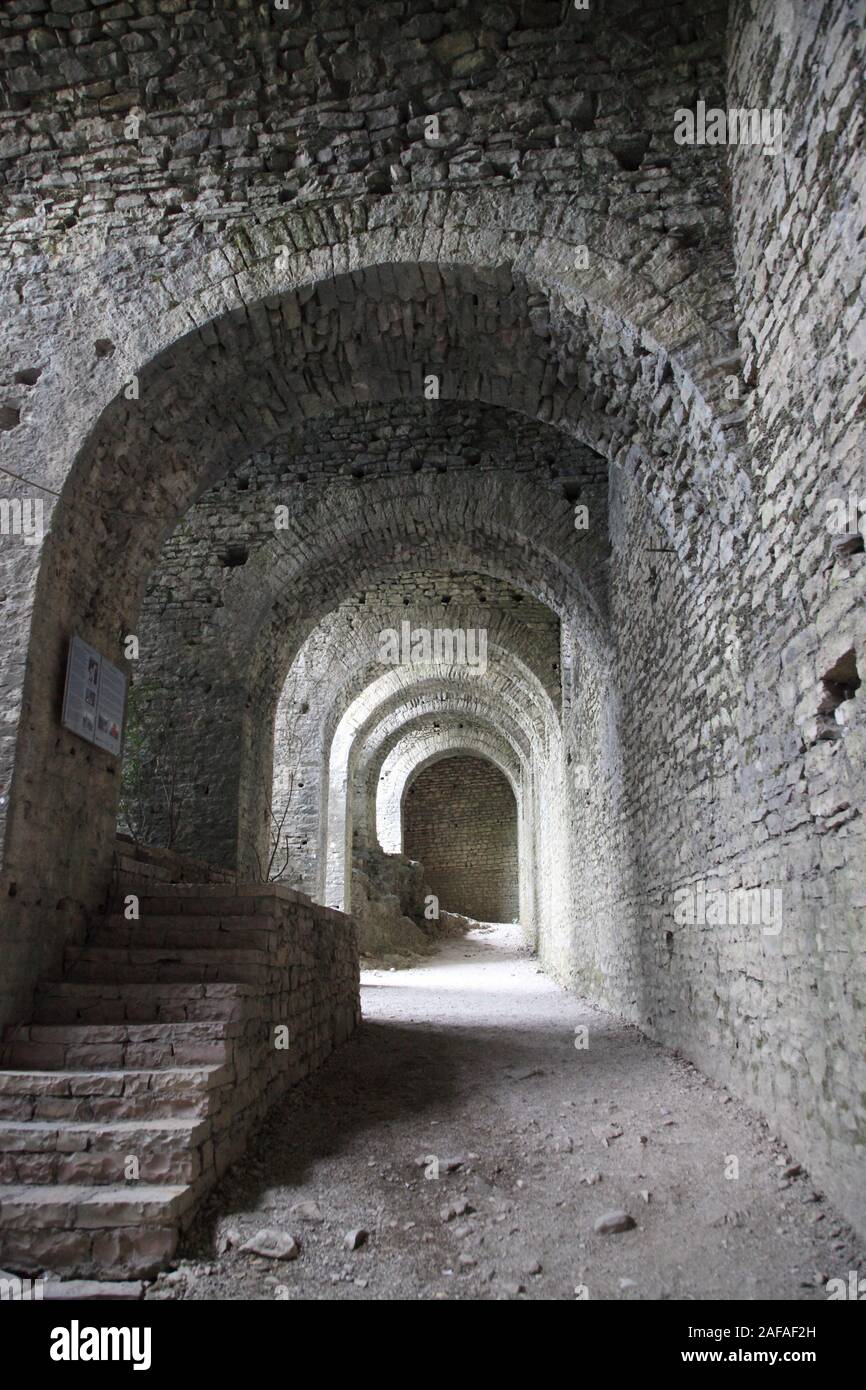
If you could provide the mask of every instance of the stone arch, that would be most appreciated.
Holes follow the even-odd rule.
[[[523,881],[526,876],[525,847],[521,845],[521,804],[510,779],[490,757],[458,749],[426,761],[426,767],[415,769],[405,782],[401,802],[403,851],[410,861],[423,862],[426,883],[441,909],[488,921],[518,920],[526,898]]]
[[[381,714],[359,744],[355,759],[353,831],[362,842],[376,838],[379,824],[379,800],[382,793],[386,763],[396,747],[405,739],[437,743],[441,738],[463,736],[466,729],[481,731],[495,742],[499,757],[507,761],[509,757],[522,769],[529,767],[537,748],[517,718],[491,698],[481,700],[449,687],[414,689],[406,701]],[[399,800],[392,812],[393,823],[399,824]]]
[[[688,487],[705,485],[710,496],[737,465],[714,411],[694,383],[695,366],[705,358],[688,334],[674,357],[647,330],[588,300],[561,243],[543,238],[495,238],[464,226],[428,243],[413,230],[408,244],[387,227],[348,238],[341,251],[302,253],[280,277],[281,294],[251,298],[239,307],[214,295],[201,319],[186,303],[184,331],[138,373],[138,399],[105,399],[122,385],[120,363],[111,386],[102,384],[99,420],[82,407],[78,413],[93,426],[82,444],[80,432],[71,439],[75,457],[52,515],[35,591],[20,717],[31,736],[14,744],[15,769],[4,843],[8,875],[25,876],[35,851],[24,809],[32,790],[46,777],[69,742],[55,738],[54,711],[69,635],[78,629],[114,658],[123,635],[134,628],[147,574],[177,516],[233,462],[278,433],[289,402],[273,369],[274,338],[294,333],[305,361],[310,346],[334,350],[333,330],[309,339],[310,313],[339,304],[341,283],[350,298],[385,283],[390,311],[434,291],[450,292],[468,275],[478,290],[509,295],[518,281],[523,339],[549,341],[562,361],[552,374],[501,376],[501,353],[470,373],[474,396],[523,409],[576,431],[637,478],[668,527],[676,525],[677,511],[656,459],[665,459]],[[106,759],[90,754],[80,762],[81,779],[66,788],[59,814],[40,813],[38,880],[63,885],[77,902],[93,906],[104,889],[113,834],[116,778]],[[318,366],[312,376],[316,390],[291,397],[299,410],[327,409],[339,398]],[[226,414],[227,382],[246,382],[233,414]],[[17,910],[35,926],[40,906],[28,897]],[[205,416],[213,453],[201,458],[201,421]],[[76,566],[76,556],[98,550],[100,566]],[[546,288],[542,302],[530,307],[532,283]],[[417,388],[410,372],[403,386],[392,376],[392,390]],[[680,545],[679,564],[688,567],[689,539]],[[249,361],[262,364],[250,390]],[[608,408],[618,398],[625,413],[618,419]],[[373,390],[384,395],[385,382],[378,379]],[[143,361],[138,338],[133,361]]]
[[[418,693],[439,692],[446,707],[456,687],[479,687],[472,695],[487,708],[493,720],[508,719],[528,742],[538,744],[546,733],[543,724],[534,729],[523,704],[506,697],[503,689],[492,691],[473,674],[458,669],[433,666],[421,666],[381,677],[364,691],[343,714],[335,730],[329,755],[327,815],[323,806],[322,825],[327,827],[327,840],[323,857],[326,868],[324,896],[326,903],[350,908],[350,882],[346,871],[351,855],[353,840],[353,799],[351,791],[359,748],[377,725],[391,714],[397,722],[403,719],[401,706]],[[511,654],[507,654],[507,663],[512,672],[516,664]],[[525,690],[524,699],[529,693],[531,685]]]
[[[454,695],[446,703],[435,698],[413,703],[412,709],[400,710],[400,722],[391,727],[386,722],[369,735],[359,758],[356,777],[354,823],[356,834],[363,840],[374,838],[385,852],[399,852],[400,834],[400,794],[395,788],[402,785],[394,773],[402,758],[413,758],[417,750],[447,748],[455,738],[495,748],[497,764],[518,785],[531,753],[529,745],[522,741],[518,728],[502,717],[495,723],[486,712]]]
[[[303,549],[298,559],[293,536],[258,556],[256,566],[243,579],[233,598],[234,610],[247,612],[245,630],[258,636],[257,648],[243,659],[228,646],[232,620],[219,618],[212,649],[226,665],[224,676],[233,698],[236,719],[243,715],[242,762],[237,771],[240,812],[237,833],[243,838],[246,828],[261,822],[260,798],[274,757],[270,739],[286,677],[299,646],[334,603],[358,587],[423,564],[435,565],[446,547],[452,570],[480,571],[522,587],[561,616],[566,614],[579,624],[581,638],[604,662],[607,648],[604,620],[581,578],[571,507],[565,498],[539,499],[529,484],[513,480],[445,478],[420,474],[411,495],[402,497],[399,481],[386,479],[370,486],[371,521],[347,511],[346,525],[327,526],[327,510],[305,518]],[[221,674],[213,666],[193,679],[208,685],[200,700],[212,708]],[[381,556],[401,544],[405,553],[402,559],[386,561]],[[515,533],[512,509],[520,514],[520,531]],[[403,539],[417,530],[425,533],[420,541]],[[337,548],[339,563],[329,558],[329,545]],[[240,685],[240,669],[247,669],[245,688]]]
[[[726,327],[732,299],[721,295],[712,313],[693,295],[694,281],[669,273],[679,263],[684,271],[694,258],[670,241],[656,267],[645,260],[645,227],[614,217],[615,233],[600,218],[596,226],[579,197],[529,209],[524,194],[499,187],[495,201],[482,191],[449,190],[432,195],[394,192],[385,204],[335,200],[326,212],[285,210],[265,223],[240,219],[223,238],[214,235],[204,247],[187,246],[181,266],[169,267],[132,303],[106,295],[102,263],[94,255],[90,290],[76,306],[76,325],[83,340],[109,339],[115,349],[102,360],[98,374],[80,371],[74,416],[80,427],[70,432],[68,414],[31,415],[32,424],[47,431],[45,483],[63,486],[84,438],[121,393],[131,372],[138,374],[191,333],[207,334],[210,323],[225,315],[254,313],[254,306],[319,282],[365,268],[414,263],[510,265],[537,285],[557,288],[571,305],[592,305],[612,323],[630,323],[678,366],[720,418],[727,414],[716,362],[731,346]],[[23,461],[33,456],[26,428],[10,442]],[[580,248],[588,251],[588,270],[575,268]],[[126,267],[116,266],[119,279]]]
[[[387,854],[403,852],[402,814],[406,789],[414,775],[435,762],[456,752],[484,757],[498,767],[511,785],[517,809],[519,917],[524,930],[530,938],[537,929],[537,833],[529,814],[529,796],[533,775],[533,761],[517,750],[508,734],[475,712],[469,713],[452,707],[440,728],[430,728],[430,714],[416,716],[382,743],[370,760],[365,796],[375,813],[376,841]]]
[[[403,853],[401,814],[407,789],[414,779],[435,762],[459,753],[484,757],[498,768],[509,782],[519,809],[520,805],[522,768],[506,740],[479,723],[462,730],[441,730],[434,736],[423,739],[407,729],[401,740],[382,761],[381,779],[387,781],[386,793],[377,797],[376,816],[376,831],[380,847],[387,853]]]
[[[399,622],[404,610],[382,609],[360,616],[352,606],[340,621],[340,609],[323,642],[316,628],[287,676],[277,708],[274,757],[275,777],[272,805],[290,843],[300,840],[304,851],[299,857],[307,889],[320,898],[324,893],[323,862],[327,843],[323,832],[329,809],[328,762],[334,730],[349,707],[361,708],[366,692],[385,672],[378,653],[380,628]],[[484,636],[486,670],[478,676],[491,684],[492,692],[502,691],[503,711],[514,708],[515,700],[522,702],[522,711],[534,720],[556,721],[559,696],[558,647],[547,652],[549,664],[546,668],[538,642],[523,625],[497,609],[486,615],[483,609],[465,609],[463,605],[427,608],[413,604],[411,625],[434,632],[443,626],[463,633],[479,627]],[[404,701],[433,668],[412,666],[391,670],[391,708],[396,700]],[[320,720],[314,726],[300,711],[314,707],[327,674],[328,704]],[[303,763],[303,798],[296,798],[296,809],[283,803],[298,790],[299,769]],[[363,835],[366,819],[366,808],[352,818],[354,833]],[[316,639],[316,664],[306,663],[305,648]],[[316,819],[320,826],[314,856],[309,847]],[[310,861],[315,858],[315,887]]]

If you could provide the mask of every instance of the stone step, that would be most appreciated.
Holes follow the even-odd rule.
[[[187,1023],[49,1024],[12,1025],[6,1029],[0,1048],[0,1068],[62,1070],[63,1069],[95,1070],[124,1068],[141,1069],[208,1064],[223,1065],[232,1059],[235,1039],[242,1033],[240,1024],[216,1021]]]
[[[233,1071],[230,1067],[204,1066],[200,1067],[143,1070],[43,1071],[0,1071],[0,1118],[22,1122],[37,1120],[63,1120],[71,1123],[170,1118],[203,1118],[224,1108],[232,1093]]]
[[[252,985],[241,983],[143,983],[121,984],[50,980],[41,982],[36,994],[33,1021],[39,1023],[82,1023],[234,1021],[258,1015],[262,993]]]
[[[171,877],[171,870],[167,865],[153,862],[145,858],[136,858],[132,853],[119,851],[117,855],[116,866],[116,872],[120,880],[125,883],[129,880],[133,879],[140,883],[149,886],[157,886],[170,881]]]
[[[141,1280],[110,1281],[86,1279],[46,1280],[42,1286],[42,1300],[46,1302],[59,1301],[66,1302],[105,1301],[138,1301],[144,1298],[146,1284]]]
[[[102,1186],[45,1184],[0,1188],[0,1266],[28,1275],[47,1269],[63,1272],[67,1277],[103,1277],[107,1274],[144,1277],[155,1274],[175,1254],[179,1223],[197,1198],[195,1185],[148,1185]]]
[[[350,920],[278,885],[163,884],[144,874],[145,887],[137,902],[142,916],[130,921],[121,909],[126,893],[118,894],[114,913],[95,924],[86,942],[67,951],[63,978],[40,981],[30,1022],[5,1029],[0,1047],[0,1143],[0,1265],[22,1275],[61,1274],[68,1279],[148,1279],[172,1260],[180,1227],[189,1221],[200,1198],[242,1153],[250,1128],[284,1090],[322,1061],[336,1040],[350,1031],[358,1008],[351,998],[353,929]],[[330,964],[329,987],[341,996],[329,1010],[318,1006],[307,977]],[[297,1035],[288,1054],[273,1048],[273,1022],[290,1012]]]
[[[154,847],[118,842],[116,848],[116,872],[120,881],[125,884],[129,879],[136,879],[145,883],[156,880],[161,883],[202,883],[234,886],[236,876],[233,871],[222,869],[207,862]]]
[[[271,977],[276,964],[270,961],[266,952],[252,948],[234,949],[216,945],[206,948],[153,947],[143,946],[135,948],[94,945],[89,943],[85,946],[67,947],[64,956],[64,980],[69,981],[99,983],[184,983],[207,982],[244,983],[260,986],[278,985],[278,977]]]
[[[39,1121],[21,1122],[0,1120],[0,1184],[116,1184],[131,1181],[153,1184],[184,1184],[197,1180],[205,1167],[212,1166],[211,1122],[206,1119],[164,1119],[87,1123],[67,1123],[63,1121]],[[139,1168],[131,1173],[129,1159],[136,1159]]]
[[[273,918],[281,901],[312,907],[309,898],[280,884],[219,885],[179,883],[175,884],[155,884],[144,892],[132,890],[138,901],[139,921],[156,916],[180,916],[192,918],[212,918],[241,919],[255,916]],[[123,915],[127,893],[122,887],[110,898],[109,912]],[[315,911],[321,915],[322,909],[317,907]]]
[[[141,948],[204,949],[217,948],[270,950],[277,939],[278,925],[271,916],[258,913],[225,917],[197,916],[189,914],[156,914],[131,921],[117,913],[112,913],[103,922],[88,931],[87,946],[134,949]]]
[[[187,885],[166,885],[154,885],[152,890],[137,893],[139,920],[147,920],[154,917],[171,916],[198,919],[224,918],[237,920],[255,916],[270,915],[271,907],[270,900],[262,901],[248,895],[230,896],[224,888],[215,893],[212,889],[207,896],[186,892]],[[124,913],[126,894],[121,893],[112,897],[109,904],[110,914]]]

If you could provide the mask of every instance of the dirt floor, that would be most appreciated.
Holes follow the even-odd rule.
[[[152,1285],[147,1297],[205,1299],[745,1299],[826,1300],[823,1282],[866,1264],[860,1243],[759,1119],[692,1068],[617,1019],[564,992],[541,973],[513,927],[495,926],[446,943],[439,955],[408,971],[371,971],[363,976],[364,1023],[354,1038],[273,1112],[244,1159],[214,1193],[191,1232],[175,1269]],[[301,1252],[293,1259],[262,1258],[238,1248],[263,1227],[294,1237]],[[625,1231],[596,1233],[595,1221],[617,1210],[635,1223]]]

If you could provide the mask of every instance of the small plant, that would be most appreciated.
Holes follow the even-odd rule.
[[[269,856],[265,865],[257,847],[254,851],[260,881],[269,882],[282,879],[290,860],[289,836],[284,834],[284,828],[290,809],[295,775],[293,771],[289,776],[287,792],[282,812],[275,812],[272,793],[266,797],[266,817],[269,823],[268,843],[269,847]],[[278,858],[282,861],[277,865]]]

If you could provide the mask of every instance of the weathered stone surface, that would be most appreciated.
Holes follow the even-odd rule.
[[[634,1229],[636,1225],[634,1218],[624,1210],[614,1210],[604,1214],[595,1220],[593,1229],[598,1234],[611,1234],[622,1233]]]
[[[0,1070],[0,1197],[0,1254],[25,1269],[49,1269],[88,1279],[112,1274],[144,1277],[156,1273],[175,1252],[181,1222],[187,1222],[202,1196],[241,1153],[250,1130],[286,1089],[319,1066],[331,1049],[349,1036],[359,1016],[357,944],[352,921],[285,889],[258,885],[189,885],[176,855],[173,873],[150,881],[141,922],[126,923],[133,942],[146,921],[155,940],[170,943],[178,921],[190,923],[196,947],[120,944],[122,927],[114,929],[115,947],[93,946],[86,981],[79,980],[81,950],[68,956],[71,978],[40,989],[39,1022],[12,1029],[4,1047],[11,1062],[18,1047],[53,1047],[55,1069]],[[148,958],[157,974],[169,960],[182,967],[185,984],[142,988],[139,969]],[[99,1046],[116,1048],[112,1068],[85,1071],[75,1064],[85,1050]],[[225,971],[242,974],[249,959],[268,962],[255,986],[211,981]],[[193,1003],[201,1021],[178,1023],[170,1016]],[[270,1242],[273,1258],[294,1258],[289,1245]],[[192,1065],[190,1055],[205,1045],[214,1061]],[[137,1022],[105,1023],[104,1013],[137,1015]],[[246,922],[249,948],[224,949],[224,939],[242,940]],[[142,1048],[153,1049],[152,1066],[142,1067]],[[168,855],[155,859],[167,871]]]
[[[76,1280],[54,1281],[49,1280],[45,1282],[42,1296],[45,1301],[137,1301],[143,1299],[145,1284],[141,1281],[132,1280],[124,1281]]]
[[[181,812],[166,805],[164,776],[141,786],[147,838],[214,865],[212,881],[278,877],[319,901],[368,911],[373,930],[418,943],[428,933],[399,891],[369,894],[364,851],[403,849],[402,797],[428,758],[457,754],[492,761],[516,790],[520,916],[544,969],[678,1050],[755,1106],[863,1229],[863,29],[845,2],[228,8],[206,26],[172,0],[133,15],[126,6],[10,4],[0,14],[0,429],[10,504],[44,502],[44,534],[0,533],[0,1020],[30,1031],[8,1039],[20,1069],[159,1071],[161,1047],[174,1068],[228,1066],[225,1041],[260,1017],[256,991],[283,996],[260,966],[214,958],[210,978],[186,982],[198,944],[188,923],[144,946],[179,958],[64,955],[83,946],[114,881],[118,760],[58,726],[69,638],[74,632],[136,679],[149,730],[167,728],[166,749]],[[289,971],[288,993],[314,1067],[354,1020],[348,969],[329,1000],[332,961],[310,918],[299,955],[262,968]],[[491,637],[484,679],[437,661],[382,672],[376,639],[398,613],[416,624],[481,626]],[[140,1122],[147,1091],[2,1091],[9,1125]],[[697,101],[781,112],[784,148],[777,152],[677,143],[675,113]],[[107,1180],[112,1160],[90,1151],[4,1150],[3,1179],[61,1187],[79,1163]],[[706,894],[779,893],[781,919],[696,921],[681,912]],[[162,1096],[172,1118],[210,1119],[207,1086]],[[58,1228],[60,1245],[90,1261],[97,1238]],[[143,891],[171,865],[134,855]],[[841,532],[828,527],[828,502],[845,504]]]
[[[367,1243],[370,1234],[363,1228],[356,1228],[349,1231],[345,1234],[343,1243],[346,1249],[354,1251],[359,1249]]]
[[[299,1243],[294,1236],[287,1232],[272,1228],[263,1228],[240,1247],[244,1252],[271,1259],[292,1261],[298,1258],[301,1252]]]
[[[506,775],[488,760],[464,755],[458,758],[445,758],[425,767],[404,790],[404,853],[423,864],[425,877],[441,911],[450,909],[483,922],[517,921],[519,916],[517,803]],[[471,854],[466,854],[466,845],[471,845]]]

